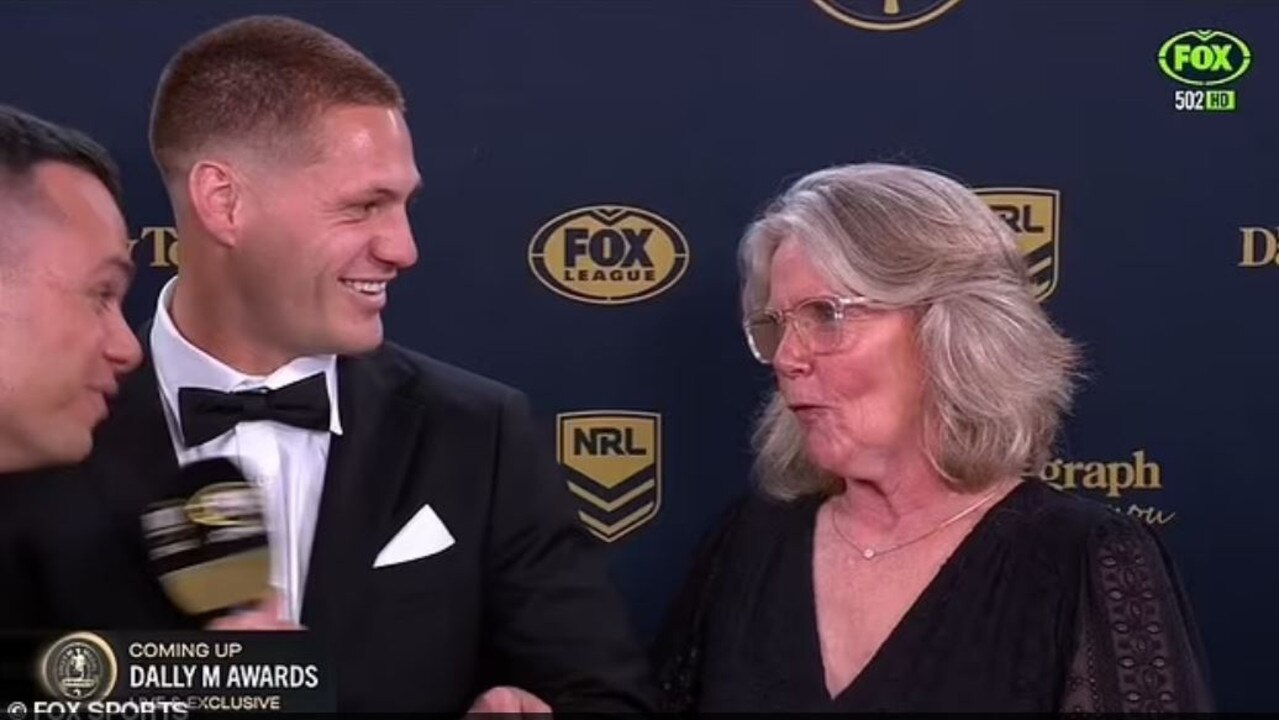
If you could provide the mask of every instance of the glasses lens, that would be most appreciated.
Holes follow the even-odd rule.
[[[778,323],[776,318],[765,316],[761,316],[750,319],[745,327],[749,343],[753,352],[758,360],[763,363],[771,362],[780,344],[782,335],[782,326]]]
[[[793,317],[795,323],[807,342],[813,352],[828,352],[838,348],[841,340],[842,316],[840,307],[834,300],[823,298],[816,298],[801,304],[795,308]]]

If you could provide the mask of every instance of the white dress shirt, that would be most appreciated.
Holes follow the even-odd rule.
[[[270,550],[271,584],[282,596],[289,620],[298,623],[330,445],[330,433],[342,434],[337,399],[336,355],[297,358],[266,376],[245,375],[195,347],[180,334],[168,313],[176,277],[166,284],[160,294],[149,340],[166,420],[179,466],[214,457],[227,457],[239,466],[248,480],[261,488]],[[179,388],[192,386],[227,392],[264,388],[276,389],[320,372],[325,373],[331,411],[328,431],[309,430],[271,421],[248,421],[203,444],[187,448],[182,439],[178,399]]]

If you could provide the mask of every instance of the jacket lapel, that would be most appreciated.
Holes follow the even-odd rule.
[[[321,632],[336,630],[349,602],[358,599],[363,577],[370,572],[378,551],[397,528],[392,527],[402,497],[425,416],[423,406],[406,398],[399,388],[413,379],[409,368],[398,357],[384,349],[368,356],[338,359],[338,400],[344,434],[332,438],[303,601],[302,625]]]
[[[126,556],[137,558],[140,574],[153,589],[154,596],[134,598],[135,611],[147,617],[147,622],[166,627],[196,627],[199,623],[172,604],[148,562],[149,555],[141,524],[141,517],[146,507],[154,501],[172,496],[179,470],[166,420],[152,359],[148,350],[139,368],[123,380],[108,417],[99,427],[95,440],[95,447],[83,479],[109,514],[109,521],[116,526],[116,537],[126,544]]]
[[[93,482],[106,501],[112,505],[126,535],[142,543],[140,513],[147,504],[169,494],[179,469],[165,417],[153,363],[148,351],[139,368],[125,378],[107,419],[99,427],[95,441],[95,451],[91,461]]]

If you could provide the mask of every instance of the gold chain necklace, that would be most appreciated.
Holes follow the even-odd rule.
[[[832,513],[831,524],[837,535],[850,546],[863,558],[868,561],[875,559],[904,548],[927,538],[965,517],[975,511],[995,496],[1005,483],[999,483],[996,487],[980,498],[976,502],[924,533],[906,541],[877,550],[869,547],[863,548],[848,538],[840,528],[834,513]]]

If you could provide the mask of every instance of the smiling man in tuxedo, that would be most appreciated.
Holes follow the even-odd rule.
[[[632,643],[621,601],[609,586],[600,552],[574,521],[565,489],[543,455],[522,393],[383,341],[381,317],[389,284],[418,259],[406,206],[421,184],[398,85],[360,52],[318,28],[287,18],[253,17],[221,25],[183,46],[162,73],[152,112],[151,145],[173,206],[183,254],[178,275],[163,288],[146,334],[148,357],[124,387],[92,459],[75,474],[88,482],[47,491],[13,565],[30,573],[15,580],[36,593],[24,606],[34,627],[189,627],[196,623],[166,598],[149,567],[137,518],[180,467],[210,457],[230,456],[261,489],[270,544],[271,601],[213,624],[223,628],[303,627],[317,636],[334,659],[339,711],[644,711],[649,705],[643,656]]]

